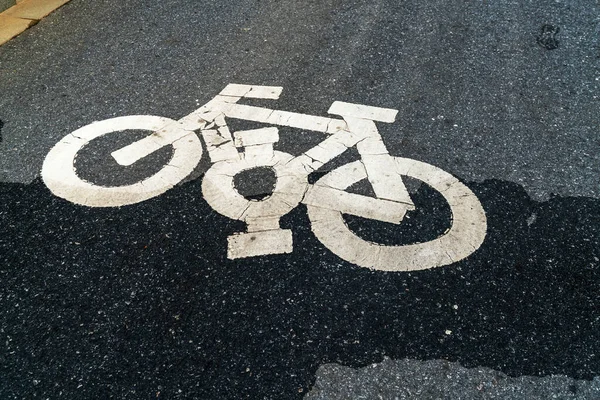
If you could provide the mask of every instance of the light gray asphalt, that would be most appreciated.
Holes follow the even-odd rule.
[[[0,117],[5,123],[0,151],[0,180],[27,183],[37,176],[46,151],[63,135],[92,121],[127,114],[151,114],[177,118],[205,102],[230,82],[282,85],[286,89],[276,107],[324,115],[333,100],[343,100],[400,109],[398,123],[382,128],[390,152],[429,162],[468,180],[501,179],[521,183],[534,198],[543,199],[550,194],[600,196],[600,144],[597,133],[600,122],[600,7],[596,1],[476,2],[458,6],[451,2],[337,1],[311,2],[244,1],[238,2],[153,1],[101,2],[74,0],[32,29],[0,49]],[[549,51],[536,42],[545,24],[558,27],[558,48]]]
[[[15,0],[0,0],[0,12],[1,12],[11,7],[16,4]]]
[[[460,364],[443,361],[394,360],[386,359],[382,362],[358,369],[354,369],[335,364],[328,364],[319,368],[314,388],[305,396],[305,400],[340,400],[344,399],[367,400],[375,399],[384,400],[431,399],[492,400],[538,400],[557,399],[588,400],[600,398],[600,377],[590,381],[572,379],[565,376],[530,377],[532,376],[509,377],[502,373],[488,368],[464,368]]]

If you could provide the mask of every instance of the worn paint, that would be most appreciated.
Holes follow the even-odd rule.
[[[341,258],[363,267],[389,271],[407,271],[448,265],[466,257],[478,249],[486,236],[486,219],[484,211],[476,196],[453,176],[431,165],[414,160],[390,156],[373,121],[394,122],[397,110],[334,101],[328,112],[342,116],[341,120],[239,104],[242,98],[278,99],[282,88],[272,87],[230,84],[210,102],[177,121],[162,117],[134,116],[115,118],[91,124],[77,130],[60,141],[48,154],[42,170],[43,179],[53,193],[77,204],[95,207],[111,207],[132,204],[160,195],[181,181],[194,170],[202,155],[202,147],[196,132],[201,132],[212,165],[202,180],[202,192],[207,202],[214,210],[229,218],[246,222],[248,232],[238,232],[228,237],[228,258],[238,258],[291,252],[293,248],[291,231],[280,228],[279,219],[301,203],[306,203],[313,232],[322,243]],[[428,242],[397,246],[382,245],[364,240],[355,235],[344,222],[342,215],[347,214],[397,224],[401,223],[407,211],[415,208],[401,176],[416,178],[440,192],[449,205],[452,213],[452,227],[442,235]],[[74,165],[79,150],[98,137],[114,132],[129,129],[148,129],[152,134],[111,154],[120,165],[130,165],[165,146],[172,145],[174,150],[172,159],[155,174],[133,185],[114,187],[97,186],[78,177]],[[327,135],[322,142],[297,156],[274,150],[273,145],[279,141],[278,129],[274,126],[231,133],[225,119],[232,118],[317,131]],[[244,198],[234,186],[234,177],[242,171],[269,166],[276,174],[276,183],[273,192],[259,201]],[[329,172],[314,185],[308,185],[308,175],[355,145],[362,159]],[[375,193],[375,198],[346,192],[348,186],[367,178]]]

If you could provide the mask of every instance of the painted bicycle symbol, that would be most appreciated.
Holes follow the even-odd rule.
[[[486,216],[480,202],[471,190],[452,175],[430,164],[389,154],[375,125],[375,121],[389,123],[395,121],[396,110],[335,101],[327,112],[343,119],[329,118],[239,104],[240,99],[278,99],[283,88],[230,84],[208,103],[177,121],[164,117],[141,115],[119,117],[92,123],[74,131],[56,144],[47,155],[42,168],[42,178],[53,194],[74,203],[91,207],[116,207],[138,203],[162,194],[186,178],[197,166],[203,154],[202,136],[212,165],[202,179],[202,193],[209,205],[220,214],[247,223],[247,230],[228,236],[228,259],[293,252],[292,231],[280,228],[280,218],[302,203],[307,206],[312,232],[331,251],[348,262],[372,269],[387,271],[405,271],[426,269],[451,264],[468,256],[479,248],[486,235]],[[345,223],[343,213],[395,224],[401,224],[407,211],[415,208],[401,177],[406,176],[422,181],[440,193],[449,205],[452,215],[452,224],[444,234],[430,241],[396,246],[375,243],[359,238]],[[149,135],[112,153],[112,157],[121,165],[131,165],[165,146],[172,146],[172,157],[158,172],[135,184],[110,187],[97,185],[79,177],[74,166],[78,152],[92,140],[111,133],[131,129],[152,131]],[[234,185],[234,177],[243,171],[264,167],[271,168],[277,178],[273,192],[268,197],[258,200],[250,200],[240,194]],[[298,156],[275,150],[273,145],[279,141],[278,125],[324,133],[326,137],[322,142]],[[313,184],[309,184],[307,176],[355,145],[361,159],[329,171]],[[226,118],[266,123],[267,127],[230,133]],[[350,186],[366,178],[377,197],[371,197],[348,192]]]

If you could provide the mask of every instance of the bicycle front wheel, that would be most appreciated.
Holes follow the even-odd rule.
[[[42,169],[42,179],[53,194],[74,203],[91,207],[115,207],[142,202],[165,192],[180,182],[192,172],[202,157],[202,146],[197,135],[193,132],[185,133],[173,119],[155,116],[138,115],[113,118],[89,124],[67,135],[53,147],[45,158]],[[107,134],[127,130],[142,130],[155,131],[160,130],[162,134],[180,138],[173,142],[173,156],[167,164],[152,176],[130,185],[109,187],[96,185],[79,177],[75,168],[75,160],[79,151],[91,141]]]
[[[449,205],[452,215],[452,226],[441,236],[426,242],[395,246],[378,244],[363,239],[352,232],[346,224],[340,211],[306,204],[313,233],[328,249],[343,259],[359,266],[382,271],[410,271],[427,269],[451,264],[467,257],[478,249],[485,239],[487,227],[486,215],[478,199],[472,191],[452,175],[430,164],[406,158],[394,157],[399,173],[422,181],[440,193]],[[341,190],[345,190],[353,184],[367,178],[364,166],[359,160],[335,169],[324,176],[314,184]]]

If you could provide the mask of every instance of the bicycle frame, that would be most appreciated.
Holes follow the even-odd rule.
[[[176,122],[181,129],[178,134],[165,135],[164,131],[169,131],[169,125],[149,136],[111,154],[120,165],[131,165],[138,160],[194,131],[201,131],[212,163],[228,160],[236,160],[239,156],[233,138],[225,122],[224,117],[320,132],[329,135],[324,141],[290,161],[291,165],[304,168],[307,175],[355,145],[367,170],[369,180],[378,198],[403,203],[410,209],[414,208],[412,201],[398,174],[394,172],[396,168],[379,134],[374,121],[391,123],[395,121],[396,110],[347,103],[335,101],[327,112],[331,114],[341,115],[344,119],[336,119],[239,104],[236,103],[243,98],[277,99],[282,91],[282,87],[256,86],[229,84],[221,93],[208,103]],[[262,144],[256,134],[251,146],[268,145],[272,137],[267,137]],[[250,147],[240,139],[238,147]],[[261,153],[252,154],[258,157]],[[262,155],[269,155],[268,151]],[[263,147],[259,150],[267,150]]]
[[[393,223],[400,223],[408,209],[414,206],[397,170],[394,159],[390,156],[373,121],[390,122],[395,120],[396,110],[366,106],[335,101],[327,113],[343,116],[343,120],[238,104],[242,98],[278,99],[282,87],[251,86],[230,84],[210,102],[174,123],[179,129],[172,129],[168,126],[143,139],[113,153],[114,160],[123,165],[129,165],[192,131],[201,131],[213,166],[207,173],[202,184],[204,197],[214,209],[226,216],[247,222],[254,246],[246,242],[236,245],[230,241],[230,258],[260,255],[278,245],[285,244],[280,252],[291,251],[291,232],[279,229],[279,218],[301,203],[339,210],[344,213],[358,215]],[[322,185],[308,185],[307,176],[354,145],[358,150],[377,198],[369,198]],[[264,128],[234,133],[233,138],[224,118],[232,118],[278,126],[285,126],[324,133],[328,135],[322,142],[298,156],[291,158],[273,150],[273,144],[278,141],[277,128]],[[267,165],[275,169],[278,183],[270,198],[257,204],[244,199],[233,189],[232,177],[243,170]],[[237,148],[244,148],[242,160]],[[239,235],[232,237],[238,241],[243,238]],[[262,245],[255,243],[258,237]]]

